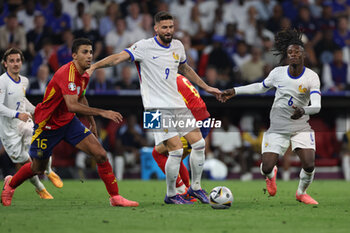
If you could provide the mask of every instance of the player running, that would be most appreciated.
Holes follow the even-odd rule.
[[[6,72],[0,76],[0,138],[6,151],[13,163],[15,162],[17,171],[23,165],[31,161],[30,157],[28,153],[34,125],[30,115],[34,113],[34,107],[28,100],[25,95],[26,90],[28,86],[28,79],[20,74],[23,60],[23,54],[19,49],[13,48],[9,48],[4,54],[2,62],[2,66]],[[48,192],[37,176],[33,176],[29,181],[36,187],[36,191],[41,199],[53,199],[52,195]],[[51,170],[51,164],[47,165],[45,173],[56,187],[60,188],[64,185],[58,175]]]
[[[179,92],[183,98],[188,109],[190,110],[196,121],[206,121],[210,115],[207,109],[205,104],[197,90],[187,78],[179,74],[177,76],[177,87]],[[177,193],[182,194],[182,197],[187,200],[195,201],[196,199],[192,198],[188,193],[188,189],[190,187],[189,173],[182,160],[180,164],[179,175],[177,178],[176,183]],[[153,157],[163,172],[165,173],[165,165],[168,158],[168,153],[165,145],[162,143],[155,146],[152,152]],[[183,150],[184,150],[182,159],[189,155],[191,151],[191,146],[184,137],[180,137],[183,144]],[[204,127],[204,126],[200,128],[200,130],[203,138],[206,138],[210,131],[210,127]]]
[[[178,121],[195,120],[191,112],[187,109],[182,97],[178,94],[176,81],[177,73],[181,73],[191,81],[207,92],[212,94],[219,98],[221,94],[220,90],[209,86],[197,75],[191,67],[186,64],[186,56],[183,44],[178,40],[173,40],[174,28],[174,23],[173,18],[168,12],[158,12],[155,16],[155,24],[154,28],[157,35],[152,38],[140,40],[120,53],[112,55],[92,65],[91,70],[100,68],[113,66],[128,60],[135,61],[139,74],[141,90],[141,94],[145,110],[163,114],[162,118],[173,122]],[[204,152],[205,146],[205,142],[198,128],[183,128],[176,126],[166,130],[154,132],[155,144],[158,145],[164,142],[169,153],[165,168],[166,173],[167,193],[164,200],[166,204],[192,204],[192,202],[186,201],[177,193],[175,184],[178,175],[183,153],[183,146],[180,137],[183,135],[192,146],[190,158],[192,181],[188,192],[204,203],[209,203],[208,199],[201,187],[201,178],[205,157]]]
[[[236,95],[264,93],[274,87],[276,91],[274,102],[270,114],[270,128],[264,133],[262,145],[262,162],[260,168],[262,175],[266,176],[266,184],[269,195],[274,196],[277,191],[276,180],[278,156],[283,155],[291,143],[292,149],[300,157],[302,168],[300,174],[300,180],[296,195],[297,200],[306,204],[317,204],[319,203],[306,193],[306,190],[313,180],[315,171],[315,135],[308,122],[310,115],[318,113],[321,108],[321,102],[320,83],[318,75],[310,69],[304,66],[305,53],[304,46],[301,40],[301,35],[298,31],[289,29],[278,33],[275,38],[275,46],[277,53],[282,55],[281,62],[287,60],[288,65],[277,67],[271,71],[267,78],[262,82],[234,88],[224,91],[222,96],[224,101]]]
[[[90,66],[92,58],[92,42],[87,39],[81,38],[73,41],[72,50],[73,61],[66,64],[59,69],[54,75],[47,87],[44,97],[43,102],[37,105],[34,113],[35,119],[35,130],[31,142],[30,155],[33,159],[33,163],[26,163],[13,177],[8,175],[5,179],[4,186],[1,196],[2,202],[4,206],[10,206],[15,189],[27,179],[37,174],[42,173],[47,165],[53,149],[62,139],[79,149],[93,156],[97,163],[98,171],[99,175],[103,181],[110,196],[110,204],[113,206],[138,206],[137,202],[127,200],[119,195],[117,181],[113,173],[112,168],[107,158],[106,153],[96,137],[96,125],[93,117],[98,115],[114,121],[118,123],[122,121],[122,117],[120,113],[112,111],[89,107],[87,100],[84,94],[89,81],[89,74],[85,72]],[[89,116],[89,120],[91,127],[89,131],[75,116],[76,113]]]

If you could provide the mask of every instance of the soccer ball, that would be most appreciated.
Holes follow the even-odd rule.
[[[209,195],[209,200],[210,204],[213,209],[226,209],[230,208],[232,203],[233,203],[233,196],[231,192],[227,187],[223,186],[219,186],[212,189]]]

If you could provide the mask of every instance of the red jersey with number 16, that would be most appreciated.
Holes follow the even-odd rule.
[[[179,74],[178,74],[177,78],[177,82],[178,92],[182,95],[184,100],[187,107],[191,112],[196,120],[200,121],[204,120],[210,116],[209,112],[207,110],[206,105],[204,102],[201,98],[197,90],[187,78]]]
[[[56,72],[51,80],[48,85],[45,92],[43,100],[35,109],[34,117],[36,122],[42,130],[52,130],[57,129],[67,124],[72,120],[76,113],[69,112],[67,106],[63,97],[65,95],[77,95],[81,97],[85,90],[89,81],[89,76],[86,72],[81,76],[73,62],[69,62],[63,66]]]

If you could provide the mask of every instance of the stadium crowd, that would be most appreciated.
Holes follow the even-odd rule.
[[[274,55],[274,33],[287,28],[297,28],[303,31],[303,40],[307,54],[306,65],[320,75],[323,94],[343,94],[350,89],[350,0],[286,0],[282,1],[268,0],[173,0],[143,0],[139,1],[115,0],[0,0],[0,57],[9,47],[17,47],[24,52],[25,58],[23,74],[30,79],[29,95],[43,95],[47,84],[55,71],[64,64],[72,59],[71,54],[72,39],[80,37],[89,38],[94,44],[94,60],[96,61],[114,53],[118,53],[138,40],[154,36],[153,23],[153,15],[159,11],[168,11],[175,16],[175,38],[180,39],[184,45],[188,62],[209,85],[221,89],[262,81],[272,69],[278,65],[280,59]],[[241,117],[238,125],[233,125],[229,118],[223,118],[223,128],[212,132],[207,139],[207,157],[216,157],[225,163],[233,171],[240,171],[242,180],[251,179],[251,169],[259,156],[263,130],[267,127],[263,120],[252,113]],[[100,139],[114,161],[119,173],[125,163],[126,172],[139,171],[140,157],[140,148],[144,146],[153,146],[152,141],[140,126],[137,115],[129,114],[122,125],[117,125],[111,122],[98,121]],[[339,161],[343,160],[344,177],[350,181],[350,134],[340,130],[327,129],[328,125],[317,119],[310,122],[314,127],[324,128],[317,136],[317,157],[325,159],[325,165],[338,165]],[[118,94],[118,90],[137,90],[139,86],[137,70],[129,64],[124,64],[117,67],[98,70],[90,82],[87,94],[93,95],[104,94]],[[96,166],[82,154],[67,144],[61,143],[54,152],[53,166],[61,169],[61,177],[68,177],[75,173],[70,169],[80,169],[80,177],[89,176],[86,168],[90,167],[92,174]],[[10,173],[6,156],[0,156],[3,174]],[[339,128],[346,119],[339,118]],[[285,171],[290,163],[285,163]],[[4,154],[1,145],[0,155]],[[116,176],[122,177],[122,173]]]

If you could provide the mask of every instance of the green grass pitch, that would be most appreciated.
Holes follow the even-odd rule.
[[[73,181],[64,180],[64,188],[58,189],[48,182],[45,182],[46,187],[55,198],[54,200],[40,200],[29,182],[26,182],[16,190],[11,207],[0,207],[0,233],[25,233],[49,233],[54,232],[61,233],[70,232],[74,233],[81,232],[85,233],[94,232],[116,232],[120,233],[129,232],[214,232],[227,233],[234,232],[243,233],[247,232],[272,233],[297,233],[301,232],[314,233],[325,233],[350,232],[350,183],[343,181],[326,181],[316,180],[311,186],[308,193],[314,197],[320,204],[316,206],[309,206],[295,201],[295,193],[298,183],[297,181],[284,182],[278,181],[278,191],[275,197],[268,197],[268,193],[264,194],[265,182],[261,180],[249,182],[231,181],[208,181],[204,180],[202,186],[208,191],[217,186],[224,185],[231,189],[234,196],[234,202],[231,208],[226,210],[214,210],[210,206],[197,203],[191,206],[175,205],[165,205],[163,201],[165,193],[165,181],[150,181],[124,180],[119,182],[120,193],[129,199],[139,201],[140,207],[133,208],[109,207],[108,195],[101,180]]]

